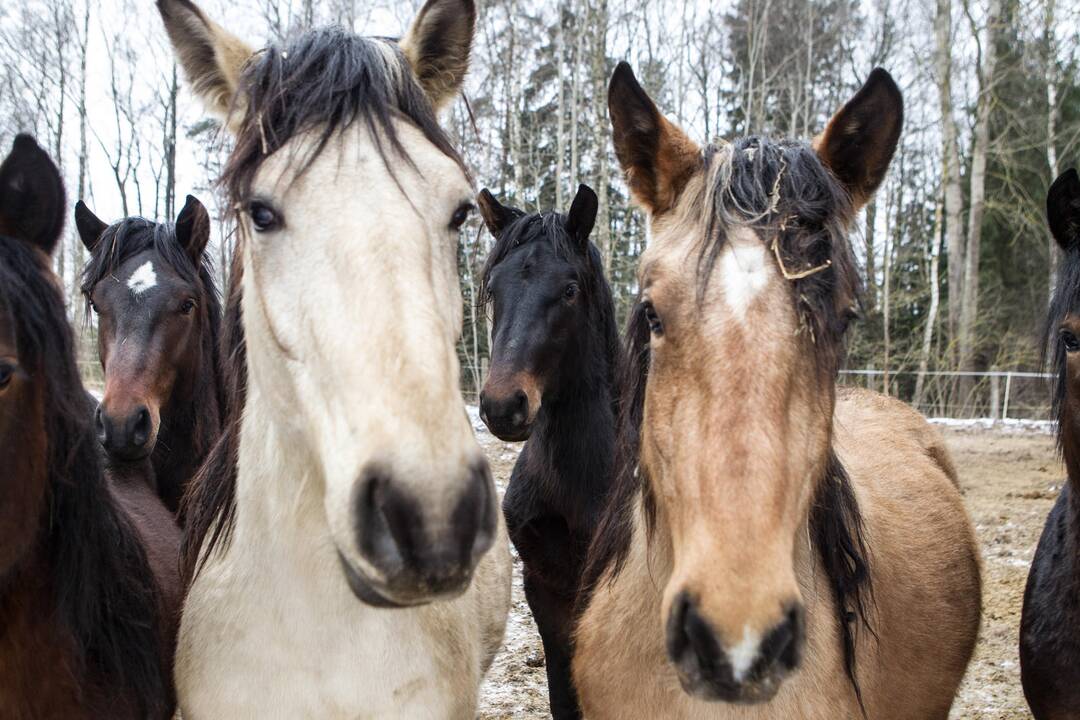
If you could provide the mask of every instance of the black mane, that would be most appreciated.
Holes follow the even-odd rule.
[[[47,506],[41,522],[41,542],[51,565],[59,615],[74,639],[78,672],[91,668],[102,673],[112,697],[128,691],[136,698],[143,716],[156,716],[165,711],[161,701],[169,695],[170,680],[162,663],[163,651],[159,631],[160,595],[137,532],[112,498],[104,476],[96,438],[91,425],[91,411],[75,362],[72,336],[59,288],[39,257],[23,242],[0,236],[0,305],[6,306],[13,320],[20,360],[28,370],[44,379],[49,485]]]
[[[307,31],[284,47],[270,46],[255,56],[244,71],[237,96],[244,113],[234,150],[221,177],[231,199],[238,202],[247,197],[253,177],[264,160],[299,134],[316,130],[315,145],[297,151],[307,153],[294,164],[305,171],[324,149],[334,135],[361,121],[375,140],[380,156],[389,168],[389,157],[383,139],[397,158],[410,162],[392,120],[401,117],[416,126],[433,145],[465,169],[462,159],[439,124],[432,104],[416,79],[396,40],[360,37],[338,26]]]
[[[1074,244],[1071,248],[1062,251],[1057,274],[1057,281],[1049,307],[1042,337],[1042,363],[1052,375],[1052,412],[1057,421],[1057,440],[1059,449],[1063,448],[1063,433],[1067,431],[1070,425],[1064,416],[1067,387],[1067,351],[1058,337],[1059,326],[1068,314],[1080,312],[1080,245]]]
[[[397,43],[390,39],[360,37],[343,29],[334,27],[307,31],[284,46],[270,46],[255,56],[243,72],[236,100],[245,111],[233,151],[221,179],[237,213],[248,196],[253,179],[264,161],[292,138],[309,131],[314,133],[314,143],[296,163],[302,173],[316,160],[333,136],[360,121],[375,139],[380,157],[392,173],[392,156],[412,165],[393,120],[413,123],[434,146],[465,169],[464,163],[437,119],[434,110]],[[205,559],[218,547],[227,544],[235,523],[237,467],[240,427],[247,393],[246,344],[242,316],[242,233],[233,256],[221,344],[226,402],[222,434],[189,487],[181,509],[187,519],[182,548],[182,562],[185,579],[190,582]]]
[[[706,188],[697,202],[708,219],[698,250],[698,297],[700,302],[731,227],[750,226],[761,235],[770,252],[775,252],[792,288],[792,298],[800,314],[803,331],[809,334],[819,373],[824,377],[834,378],[844,355],[844,334],[857,306],[862,288],[847,235],[854,212],[850,198],[807,143],[750,136],[724,146],[710,145],[705,151]],[[620,402],[614,479],[611,498],[592,543],[583,580],[582,603],[601,582],[611,582],[621,572],[631,546],[635,504],[640,497],[649,532],[655,521],[656,503],[649,480],[639,465],[639,442],[650,357],[650,333],[643,306],[637,305],[629,317],[624,365],[620,368]],[[810,514],[811,539],[830,580],[838,616],[846,671],[862,704],[855,666],[855,630],[859,621],[872,632],[866,610],[873,597],[861,514],[847,472],[831,448]]]

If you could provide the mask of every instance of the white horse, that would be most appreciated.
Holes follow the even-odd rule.
[[[472,182],[434,113],[457,93],[466,71],[476,17],[472,0],[428,0],[402,41],[358,37],[340,30],[311,30],[285,47],[254,52],[186,0],[157,0],[168,33],[195,93],[226,122],[237,143],[223,176],[240,228],[225,328],[233,394],[226,433],[201,472],[187,501],[190,587],[183,613],[176,664],[177,691],[184,718],[474,718],[479,684],[502,640],[511,593],[509,552],[490,472],[472,433],[460,393],[456,342],[463,322],[455,258],[456,235],[471,206]]]

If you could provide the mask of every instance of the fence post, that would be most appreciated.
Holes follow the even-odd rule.
[[[874,366],[872,363],[868,363],[866,367],[866,388],[869,390],[876,391],[874,379]]]
[[[998,371],[997,367],[992,367],[990,372],[995,373],[990,375],[990,419],[996,422],[999,418],[999,410],[1001,406],[999,375],[996,374]]]
[[[1008,420],[1008,414],[1012,376],[1011,371],[1006,374],[1005,392],[1002,409],[1002,420]]]

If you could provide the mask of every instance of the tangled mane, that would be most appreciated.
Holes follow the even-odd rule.
[[[75,362],[73,338],[58,284],[37,253],[22,241],[0,236],[0,308],[6,308],[13,320],[21,364],[45,386],[45,425],[48,441],[48,499],[40,524],[40,542],[50,563],[60,621],[68,628],[74,641],[75,673],[99,672],[111,698],[130,691],[143,717],[161,716],[171,683],[163,658],[160,593],[136,529],[111,496],[103,472],[99,446],[91,424],[92,411]]]
[[[1075,243],[1068,249],[1062,251],[1057,274],[1057,281],[1047,314],[1047,319],[1042,332],[1042,363],[1053,376],[1051,381],[1052,395],[1052,413],[1057,422],[1057,442],[1059,450],[1063,450],[1069,425],[1066,421],[1067,365],[1067,352],[1058,335],[1060,325],[1069,314],[1080,313],[1080,243]]]
[[[845,354],[844,333],[857,308],[861,286],[847,232],[855,212],[850,198],[807,143],[751,136],[723,146],[711,145],[705,149],[705,190],[695,199],[692,212],[706,217],[704,233],[698,241],[697,300],[702,311],[706,288],[732,228],[750,227],[759,235],[787,280],[800,321],[800,333],[812,354],[821,377],[832,382]],[[656,519],[656,502],[648,475],[639,465],[640,437],[650,359],[650,329],[640,302],[629,315],[624,362],[619,372],[620,397],[612,494],[590,548],[579,602],[586,603],[597,585],[614,581],[624,567],[633,540],[634,516],[639,498],[650,536]],[[862,517],[846,470],[830,447],[810,512],[810,534],[832,587],[840,630],[846,672],[862,705],[855,667],[855,634],[858,621],[871,632],[867,610],[873,598]]]
[[[426,139],[465,170],[464,162],[437,121],[435,111],[397,43],[389,39],[360,37],[334,26],[305,32],[284,46],[270,46],[251,58],[241,77],[233,108],[243,108],[243,119],[237,132],[235,147],[220,178],[238,215],[250,192],[252,182],[263,162],[298,136],[310,133],[313,140],[288,151],[303,154],[290,163],[300,176],[320,156],[334,136],[361,122],[374,140],[379,157],[393,175],[392,159],[398,159],[415,168],[401,141],[394,120],[404,120],[419,129]],[[246,348],[241,305],[243,236],[234,249],[221,343],[226,395],[223,432],[193,480],[181,506],[187,520],[181,552],[182,572],[188,584],[215,548],[227,546],[236,518],[236,487],[239,438],[247,385]]]

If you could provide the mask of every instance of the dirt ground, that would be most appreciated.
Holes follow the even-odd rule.
[[[1017,638],[1023,591],[1029,565],[1044,521],[1065,474],[1055,454],[1053,437],[1045,432],[941,427],[960,473],[962,490],[982,547],[984,566],[983,626],[977,650],[951,715],[954,720],[1017,720],[1030,717],[1021,691],[1017,653]],[[542,647],[522,592],[519,560],[515,557],[513,605],[505,643],[481,691],[480,719],[532,719],[548,718]],[[474,425],[494,470],[500,489],[505,489],[519,447],[493,439],[474,416]]]

